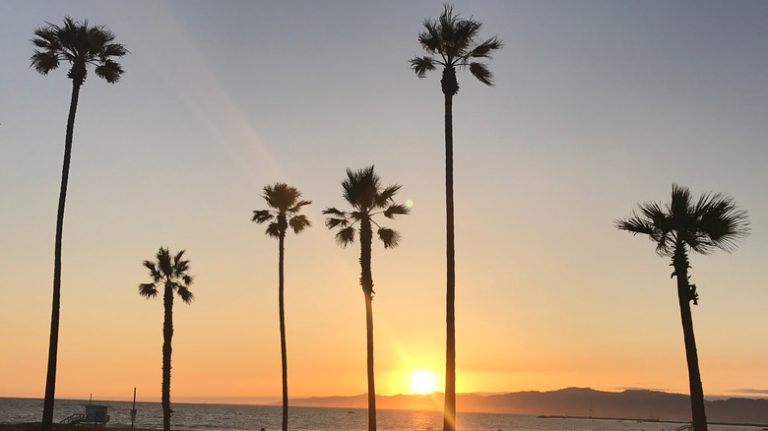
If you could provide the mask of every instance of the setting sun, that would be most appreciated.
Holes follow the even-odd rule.
[[[410,380],[410,387],[413,392],[421,394],[426,394],[434,392],[436,385],[436,378],[434,372],[427,370],[415,370],[411,373]]]

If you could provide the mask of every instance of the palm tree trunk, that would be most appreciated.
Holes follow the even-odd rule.
[[[453,92],[445,90],[447,84],[443,84],[445,99],[445,149],[446,223],[446,248],[447,270],[446,279],[447,283],[446,296],[446,375],[444,407],[444,431],[455,431],[456,405],[455,384],[456,380],[455,347],[455,259],[454,236],[454,208],[453,185],[453,147],[452,124],[452,102]],[[452,76],[455,83],[455,71]]]
[[[376,431],[376,399],[374,371],[374,350],[372,309],[373,285],[371,265],[372,230],[369,220],[364,219],[361,223],[360,242],[361,240],[361,255],[360,259],[361,269],[361,284],[364,292],[366,309],[366,330],[367,352],[367,376],[368,398],[368,431]]]
[[[42,431],[50,431],[52,427],[54,406],[57,363],[57,355],[60,311],[61,265],[63,226],[66,196],[70,164],[74,124],[82,81],[73,80],[73,85],[66,131],[64,156],[58,205],[55,239],[53,289],[52,308],[46,381],[42,423]]]
[[[171,426],[170,424],[172,411],[170,404],[171,363],[171,359],[172,349],[171,344],[173,333],[172,312],[173,314],[173,291],[170,285],[166,283],[164,294],[163,352],[162,389],[162,398],[161,400],[163,412],[163,427],[164,431],[170,431]]]
[[[693,431],[707,431],[707,425],[704,402],[703,389],[701,380],[690,306],[691,296],[691,290],[688,279],[688,271],[689,265],[685,244],[678,244],[673,259],[673,264],[677,281],[678,296],[682,322],[688,370],[693,424]]]
[[[368,398],[368,417],[369,415],[368,428],[369,431],[375,431],[377,427],[376,424],[376,400],[374,370],[374,352],[373,329],[372,304],[372,297],[365,293],[366,313],[366,329],[367,351],[367,376]]]
[[[284,304],[284,243],[285,233],[283,230],[279,238],[279,320],[281,343],[282,377],[282,431],[287,431],[288,425],[288,397],[287,364],[286,338]]]

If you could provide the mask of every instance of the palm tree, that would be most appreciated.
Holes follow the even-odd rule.
[[[374,216],[381,214],[390,219],[398,215],[404,215],[409,213],[408,207],[394,202],[394,197],[401,187],[400,185],[382,186],[373,166],[356,171],[346,170],[347,177],[342,183],[343,197],[352,208],[348,213],[332,207],[324,210],[323,214],[328,215],[326,226],[330,229],[339,228],[336,237],[338,243],[345,247],[354,241],[356,226],[359,222],[358,230],[361,248],[360,257],[361,273],[360,282],[364,295],[366,310],[368,411],[368,431],[376,431],[375,383],[374,374],[372,301],[374,294],[371,266],[373,225],[377,227],[377,233],[385,248],[394,248],[399,244],[400,234],[393,230],[382,226],[374,220]]]
[[[183,250],[172,256],[168,248],[161,247],[156,254],[156,262],[145,260],[142,264],[150,271],[151,282],[140,284],[138,289],[140,294],[148,299],[156,297],[161,286],[163,290],[164,319],[163,326],[163,346],[162,351],[163,355],[162,378],[162,401],[164,431],[170,431],[171,408],[170,403],[171,360],[172,348],[171,344],[173,333],[173,310],[174,292],[178,295],[184,303],[189,304],[193,301],[194,297],[189,288],[192,283],[192,277],[188,274],[189,266],[189,261],[183,259],[185,251]]]
[[[704,194],[694,203],[689,189],[673,184],[671,202],[665,205],[655,202],[648,202],[639,205],[639,214],[635,212],[629,218],[618,220],[616,224],[618,229],[648,236],[656,245],[656,252],[663,257],[671,258],[671,265],[674,269],[672,276],[677,278],[677,290],[682,323],[688,369],[693,425],[693,431],[706,431],[707,427],[702,386],[692,320],[690,302],[697,306],[699,297],[695,284],[690,284],[688,250],[706,255],[718,249],[729,251],[735,250],[737,240],[746,235],[750,229],[746,212],[737,208],[732,198],[719,194]]]
[[[265,187],[263,196],[271,210],[254,210],[252,221],[259,223],[270,222],[266,230],[267,235],[278,239],[279,251],[278,271],[279,279],[279,321],[281,345],[282,375],[282,400],[283,404],[282,417],[282,430],[287,431],[288,417],[287,359],[284,302],[284,246],[285,238],[289,225],[296,235],[312,225],[304,214],[298,214],[304,206],[311,204],[311,201],[301,200],[301,193],[295,188],[284,183],[278,183]]]
[[[493,52],[502,47],[502,42],[495,36],[478,43],[476,39],[482,23],[471,19],[464,19],[454,12],[450,5],[445,5],[443,11],[437,20],[427,19],[424,23],[424,29],[418,37],[420,43],[429,55],[413,57],[410,61],[410,66],[419,78],[424,78],[429,71],[435,70],[438,65],[442,67],[441,89],[444,95],[445,117],[445,146],[446,226],[447,285],[446,306],[446,374],[444,420],[444,430],[451,431],[455,429],[455,380],[455,315],[454,306],[455,290],[453,164],[452,101],[459,89],[455,70],[466,68],[481,82],[489,86],[493,85],[493,77],[486,63],[479,62],[485,59],[491,59]]]
[[[73,130],[80,89],[86,78],[88,65],[95,66],[94,70],[95,74],[110,83],[117,83],[123,72],[122,66],[113,59],[126,55],[127,51],[123,45],[114,42],[115,35],[102,26],[89,26],[87,21],[78,22],[66,16],[63,27],[49,23],[34,32],[35,36],[32,41],[36,48],[30,60],[31,66],[38,72],[46,76],[50,71],[58,68],[62,61],[71,65],[67,75],[72,81],[72,92],[66,131],[64,156],[56,223],[52,310],[42,427],[43,431],[48,431],[52,428],[55,391],[59,322],[61,274],[61,254],[64,214],[73,136]]]

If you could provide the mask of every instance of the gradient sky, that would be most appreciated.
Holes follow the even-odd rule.
[[[443,108],[438,74],[418,81],[406,61],[421,51],[416,39],[423,19],[440,13],[440,1],[211,2],[0,1],[0,396],[42,397],[50,311],[55,212],[71,83],[61,69],[44,78],[28,68],[33,30],[47,21],[59,23],[66,14],[108,26],[129,49],[123,81],[113,86],[91,76],[81,91],[65,222],[58,397],[128,398],[136,385],[142,400],[158,400],[160,393],[162,303],[139,297],[136,286],[148,277],[140,263],[163,245],[188,249],[197,300],[190,307],[176,304],[173,362],[173,399],[210,401],[274,396],[280,392],[277,311],[277,244],[250,220],[251,210],[262,208],[261,187],[282,180],[300,188],[314,203],[307,211],[314,228],[287,239],[287,324],[291,397],[365,392],[364,300],[358,282],[357,248],[340,249],[322,223],[321,208],[343,204],[339,189],[344,170],[374,163],[385,183],[403,183],[401,198],[414,200],[413,214],[389,224],[403,233],[401,248],[374,248],[375,318],[377,388],[381,394],[408,393],[407,375],[417,367],[442,372],[444,360],[444,276]],[[499,35],[506,45],[491,63],[498,85],[489,89],[462,72],[455,106],[458,391],[492,392],[586,386],[611,390],[639,387],[686,392],[687,378],[676,293],[668,262],[654,254],[651,242],[617,231],[611,224],[642,200],[667,200],[673,181],[701,191],[728,192],[750,213],[754,230],[736,253],[692,258],[692,275],[702,297],[694,315],[705,393],[727,395],[768,389],[768,291],[764,269],[768,256],[768,169],[768,3],[753,1],[514,1],[456,1],[456,10],[483,21],[483,36]]]

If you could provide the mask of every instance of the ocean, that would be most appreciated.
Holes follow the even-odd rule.
[[[534,416],[476,413],[458,413],[458,428],[463,431],[500,431],[672,431],[682,425],[677,423],[584,419],[541,418]],[[281,407],[269,406],[177,403],[173,405],[172,427],[178,430],[201,431],[232,431],[265,429],[269,431],[279,430],[281,426]],[[289,411],[289,429],[299,431],[367,431],[367,410],[348,409],[292,407]],[[441,412],[388,410],[379,410],[377,414],[378,429],[382,431],[412,431],[441,430]],[[42,409],[42,399],[0,398],[0,422],[34,422],[40,420]],[[162,429],[162,411],[159,403],[142,403],[137,403],[136,427]],[[117,401],[93,401],[97,403],[110,406],[110,427],[130,425],[130,403]],[[57,400],[54,418],[58,421],[74,413],[81,413],[87,401]],[[708,428],[712,431],[760,431],[760,427],[715,425]]]

